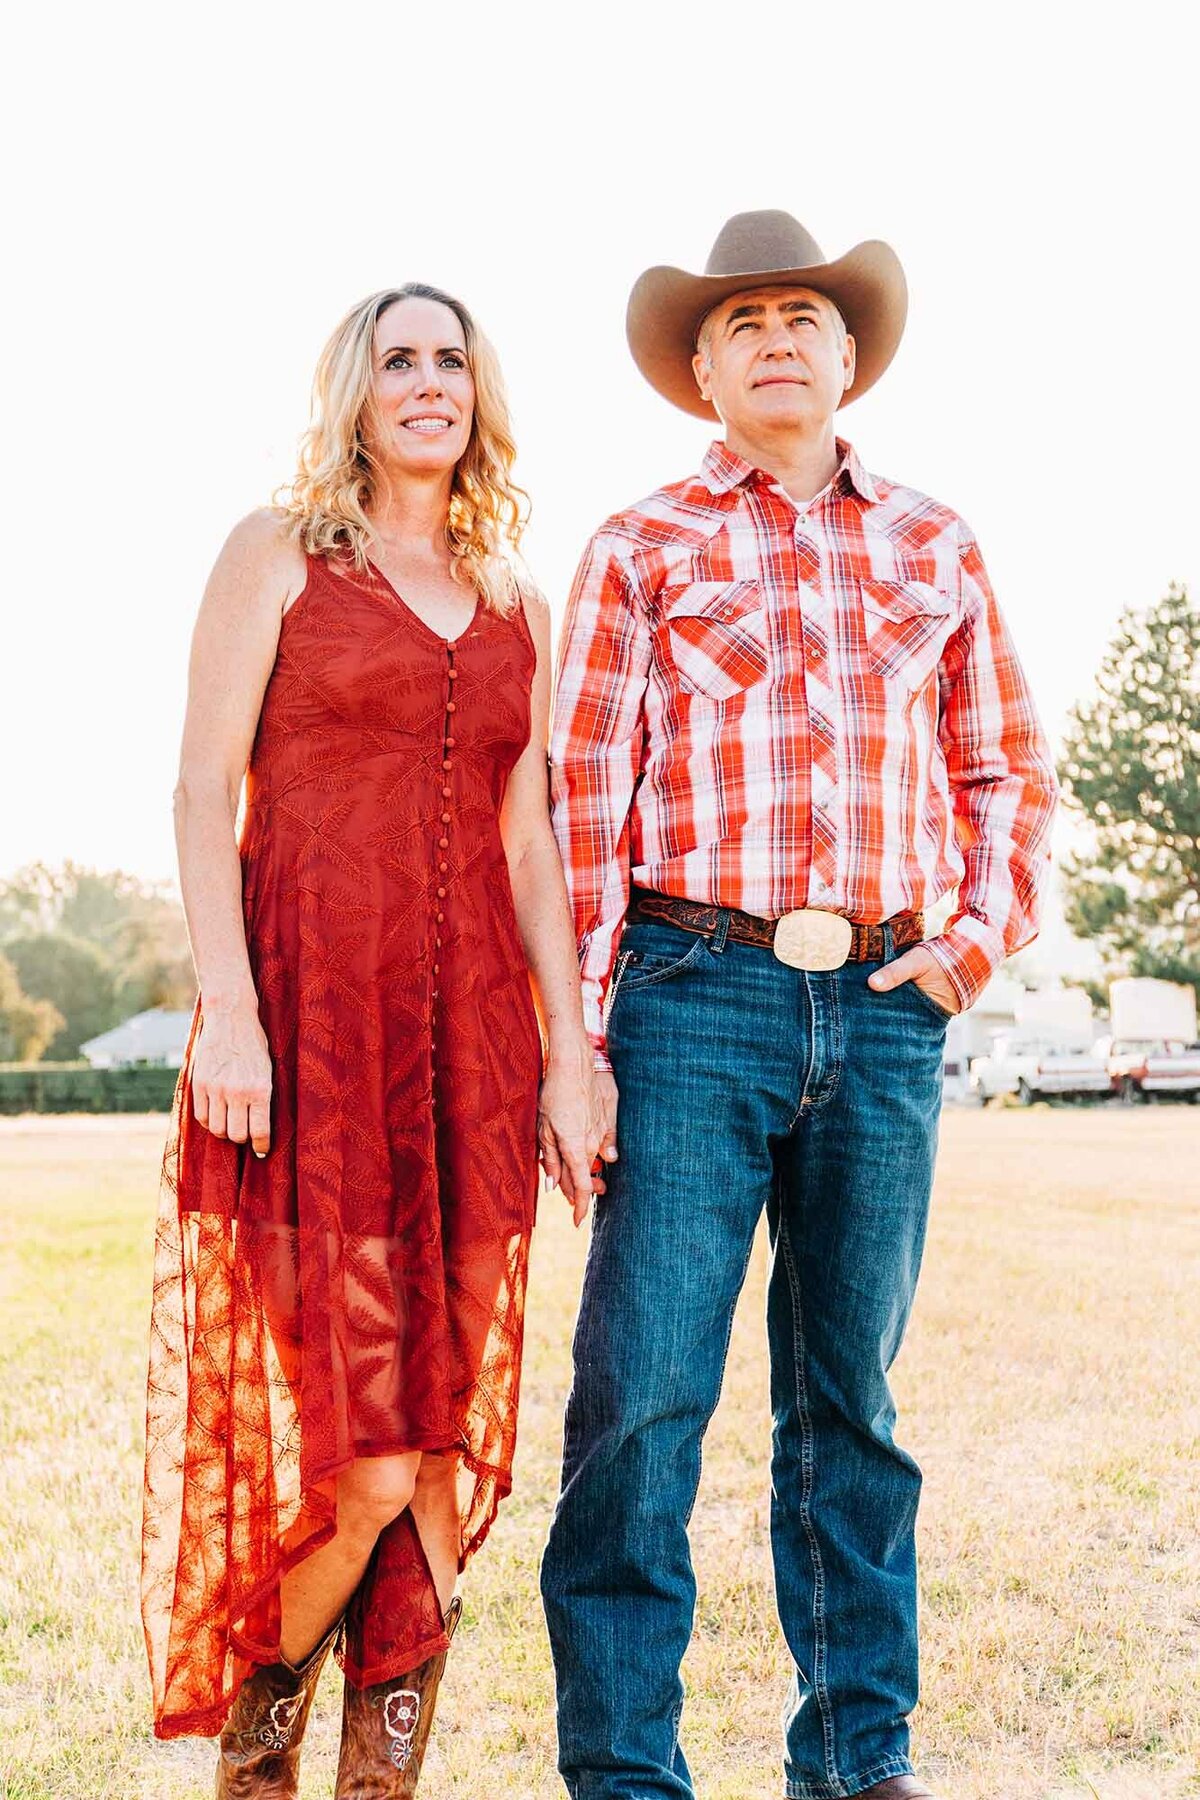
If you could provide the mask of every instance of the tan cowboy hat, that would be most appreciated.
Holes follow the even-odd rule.
[[[687,412],[713,421],[719,415],[700,395],[691,366],[699,323],[711,308],[737,292],[761,286],[803,286],[826,296],[837,305],[856,344],[856,374],[839,405],[859,397],[884,373],[900,342],[907,311],[907,285],[898,257],[888,244],[875,240],[861,243],[835,262],[828,262],[811,234],[786,211],[768,210],[737,214],[724,225],[713,246],[703,276],[662,265],[645,271],[634,285],[627,308],[627,336],[634,360],[656,391]]]

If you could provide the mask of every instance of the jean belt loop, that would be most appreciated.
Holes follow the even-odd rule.
[[[709,949],[714,954],[719,955],[724,952],[731,922],[731,912],[727,909],[720,909],[718,923],[713,933],[709,939]]]
[[[885,963],[890,962],[896,954],[893,936],[893,929],[890,921],[885,921],[882,926],[884,945],[884,952],[883,959]]]

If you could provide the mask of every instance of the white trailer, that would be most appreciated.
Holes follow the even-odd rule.
[[[1195,991],[1192,987],[1151,978],[1127,978],[1114,981],[1110,987],[1111,1037],[1119,1041],[1174,1042],[1184,1047],[1194,1044],[1197,1038],[1197,1008]]]

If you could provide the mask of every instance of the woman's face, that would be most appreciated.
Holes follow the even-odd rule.
[[[470,439],[474,410],[475,389],[467,358],[464,333],[456,313],[440,303],[422,298],[406,298],[390,305],[376,322],[374,352],[376,454],[398,473],[420,476],[452,470],[463,454]]]

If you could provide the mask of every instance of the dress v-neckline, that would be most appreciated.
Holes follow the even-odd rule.
[[[415,623],[431,638],[442,645],[450,647],[457,645],[475,626],[479,611],[479,599],[478,594],[470,617],[459,633],[452,638],[438,632],[405,600],[385,573],[371,558],[367,558],[368,566],[385,587],[392,598]]]

